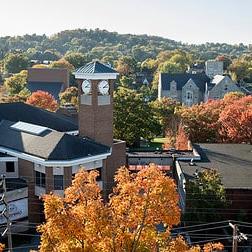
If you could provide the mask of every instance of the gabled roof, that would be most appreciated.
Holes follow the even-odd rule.
[[[100,73],[104,74],[111,73],[117,73],[117,71],[116,71],[109,66],[99,62],[100,61],[94,61],[89,63],[88,63],[84,66],[79,68],[74,72],[77,73],[82,73],[89,74]]]
[[[161,79],[162,90],[170,90],[170,84],[173,80],[174,81],[177,83],[177,88],[178,90],[182,90],[182,87],[187,83],[189,79],[192,79],[197,86],[199,87],[200,91],[204,92],[205,90],[206,82],[208,83],[210,82],[210,78],[204,73],[195,74],[185,73],[171,74],[165,73],[161,73],[160,77]]]
[[[110,148],[104,145],[100,144],[88,139],[84,139],[61,132],[59,132],[49,129],[41,134],[37,135],[31,133],[18,130],[11,127],[15,123],[10,121],[2,120],[0,123],[0,147],[15,151],[19,153],[24,153],[36,157],[51,161],[54,160],[58,160],[62,161],[78,159],[108,153],[110,152]]]
[[[61,91],[64,84],[59,82],[28,82],[27,87],[30,92],[35,92],[39,90],[41,90],[45,92],[47,92],[53,96],[56,100],[59,100],[59,94]]]
[[[14,122],[22,121],[25,122],[47,127],[61,132],[75,131],[78,130],[78,125],[74,123],[62,115],[44,110],[21,102],[15,103],[4,103],[0,104],[0,120],[8,120]]]

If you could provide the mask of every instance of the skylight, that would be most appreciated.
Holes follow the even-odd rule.
[[[46,127],[41,126],[28,123],[20,121],[16,123],[11,126],[11,128],[19,131],[28,133],[36,135],[40,135],[41,134],[47,130],[49,129]]]

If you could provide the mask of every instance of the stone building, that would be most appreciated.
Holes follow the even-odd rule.
[[[225,96],[224,95],[230,92],[241,92],[241,90],[237,85],[229,76],[215,75],[211,82],[206,84],[205,97],[205,101],[207,101],[209,99],[221,99]]]
[[[229,76],[216,75],[212,80],[207,75],[203,73],[195,74],[184,73],[174,74],[161,73],[159,78],[158,93],[158,98],[160,99],[163,97],[169,97],[178,101],[187,106],[191,106],[197,104],[201,102],[205,102],[209,99],[222,99],[226,93],[234,91],[241,91],[240,87],[238,87],[236,83],[232,81]]]
[[[159,78],[158,95],[159,100],[163,97],[169,97],[176,100],[181,103],[188,106],[192,106],[193,104],[197,104],[204,100],[204,98],[206,83],[210,83],[210,79],[203,73],[197,74],[181,73],[177,74],[173,74],[161,73]]]
[[[212,78],[216,75],[223,75],[223,63],[222,61],[212,60],[207,60],[205,63],[205,71],[206,75],[210,78]]]

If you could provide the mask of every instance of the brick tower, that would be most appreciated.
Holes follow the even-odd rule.
[[[111,156],[103,163],[103,173],[105,194],[109,193],[113,184],[113,177],[116,169],[126,163],[126,159],[125,142],[113,139],[113,100],[114,82],[119,74],[114,69],[97,61],[93,61],[76,70],[74,74],[78,82],[79,98],[79,133],[81,137],[87,137],[107,146],[111,147]]]

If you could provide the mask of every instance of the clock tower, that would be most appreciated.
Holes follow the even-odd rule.
[[[78,83],[79,97],[79,112],[78,116],[79,128],[79,133],[80,137],[87,137],[98,143],[111,147],[111,155],[103,163],[103,170],[102,175],[104,183],[104,188],[103,188],[105,195],[108,195],[113,185],[114,174],[119,167],[126,164],[126,145],[124,141],[117,140],[113,139],[113,99],[114,83],[119,74],[115,70],[108,66],[97,61],[93,61],[78,69],[74,73]]]
[[[113,86],[114,82],[118,75],[116,71],[108,66],[101,63],[97,61],[94,61],[76,70],[75,77],[78,81],[79,95],[79,134],[84,137],[88,137],[98,142],[111,147],[113,143]]]

